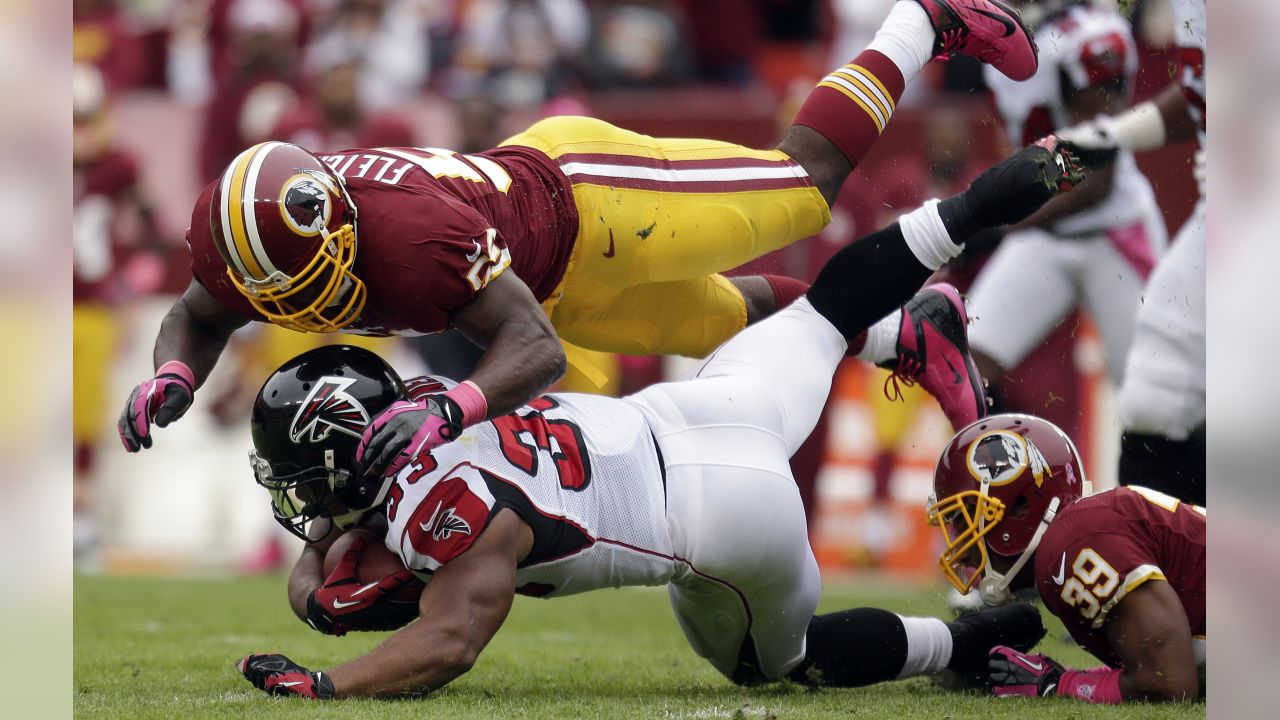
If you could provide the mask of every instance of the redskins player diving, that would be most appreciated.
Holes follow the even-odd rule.
[[[875,319],[862,301],[868,293],[885,293],[912,320],[932,299],[956,293],[950,286],[919,288],[931,271],[918,261],[884,267],[876,288],[850,281],[866,268],[868,247],[894,248],[908,255],[959,251],[954,239],[1021,219],[1081,180],[1071,159],[1050,140],[1024,150],[981,175],[966,192],[908,213],[898,222],[844,248],[828,262],[803,297],[731,338],[683,380],[655,385],[622,399],[570,393],[541,396],[513,412],[463,430],[453,442],[415,454],[384,472],[392,453],[380,452],[369,473],[355,461],[370,438],[388,430],[420,448],[416,423],[397,420],[448,389],[420,382],[410,391],[380,359],[351,348],[324,348],[296,358],[266,380],[255,405],[253,472],[270,494],[277,519],[308,541],[290,579],[290,601],[297,615],[322,632],[396,627],[411,620],[383,599],[409,579],[401,574],[367,585],[354,580],[345,561],[326,579],[321,564],[334,527],[384,524],[385,544],[425,586],[417,617],[371,652],[331,669],[315,672],[280,654],[253,654],[240,659],[238,670],[262,691],[321,699],[395,695],[439,688],[468,670],[504,621],[516,593],[547,597],[628,585],[666,585],[678,622],[694,650],[735,683],[751,684],[788,678],[804,685],[850,687],[948,669],[968,675],[982,670],[993,645],[1028,649],[1044,635],[1037,610],[1020,605],[991,609],[951,623],[866,608],[815,615],[821,581],[788,459],[812,430],[829,394],[832,376],[850,345]]]
[[[132,453],[152,445],[152,424],[162,428],[185,413],[233,331],[253,319],[305,332],[432,333],[454,326],[486,350],[472,376],[405,416],[420,428],[421,450],[449,441],[470,425],[514,411],[557,378],[566,366],[561,341],[602,352],[704,356],[749,324],[786,305],[805,291],[802,284],[782,278],[755,277],[731,281],[717,274],[819,231],[830,219],[829,206],[844,181],[886,126],[907,83],[934,57],[965,53],[1016,79],[1031,77],[1037,66],[1035,46],[1015,11],[996,0],[904,0],[897,3],[866,51],[819,82],[776,150],[755,150],[711,140],[654,139],[583,117],[551,117],[489,151],[468,155],[427,148],[356,149],[317,156],[287,143],[267,142],[244,150],[196,201],[188,235],[194,280],[163,321],[154,349],[155,374],[132,391],[118,424],[122,443]],[[893,362],[936,396],[955,425],[985,414],[983,387],[965,347],[957,351],[964,374],[928,371],[924,339],[895,314],[866,338],[852,338],[854,354],[872,362]],[[883,318],[900,306],[893,293],[874,292],[906,262],[932,272],[952,255],[928,249],[919,260],[898,246],[866,247],[863,266],[847,282],[871,289],[862,301],[870,319]],[[938,313],[964,324],[958,300],[944,299]],[[398,453],[406,439],[379,435],[375,443]]]
[[[963,595],[976,588],[987,606],[1009,603],[1012,591],[1035,587],[1048,610],[1061,619],[1075,641],[1106,664],[1092,669],[1070,669],[1046,656],[1003,647],[991,651],[989,684],[997,696],[1071,697],[1095,703],[1190,700],[1203,695],[1206,640],[1206,510],[1157,491],[1135,485],[1093,494],[1074,444],[1060,429],[1040,417],[1004,413],[981,420],[959,432],[945,448],[937,465],[928,519],[942,530],[946,546],[939,563],[949,582]]]

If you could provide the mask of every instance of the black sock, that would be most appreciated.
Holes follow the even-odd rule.
[[[1160,436],[1128,432],[1123,434],[1119,468],[1120,485],[1139,485],[1171,495],[1183,501],[1202,506],[1206,506],[1206,459],[1205,426],[1201,425],[1187,440],[1177,441]]]
[[[900,307],[915,294],[933,271],[922,264],[907,245],[898,223],[894,224],[853,242],[836,253],[821,269],[807,296],[814,308],[834,325],[846,339],[851,339],[882,318]]]
[[[792,681],[811,686],[856,687],[896,679],[901,672],[907,658],[907,636],[901,620],[895,613],[875,608],[859,608],[813,617],[808,628],[806,658],[788,676]]]

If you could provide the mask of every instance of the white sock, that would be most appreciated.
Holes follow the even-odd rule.
[[[932,199],[925,202],[923,206],[899,218],[899,225],[907,244],[919,261],[926,267],[935,271],[962,252],[964,245],[958,245],[952,241],[938,212],[939,199]]]
[[[934,618],[921,618],[900,616],[905,632],[907,641],[907,656],[898,679],[944,670],[951,658],[953,643],[951,632],[944,621]]]
[[[904,0],[896,3],[867,49],[876,51],[888,57],[900,70],[905,81],[909,82],[931,60],[936,34],[923,7],[912,0]]]
[[[899,309],[877,322],[867,330],[866,340],[862,349],[854,356],[858,359],[877,364],[894,359],[897,355],[897,340],[899,335],[901,319],[901,310]]]

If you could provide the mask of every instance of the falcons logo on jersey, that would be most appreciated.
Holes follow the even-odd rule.
[[[294,417],[290,427],[290,439],[295,443],[309,442],[314,443],[321,442],[334,430],[359,438],[370,420],[367,410],[345,389],[355,382],[355,378],[331,377],[322,377],[314,386]]]
[[[438,502],[436,508],[431,517],[426,523],[418,523],[422,531],[431,533],[432,539],[436,541],[446,540],[455,533],[466,535],[472,535],[471,526],[462,518],[456,514],[456,506],[445,509],[443,515],[439,514],[444,502]]]

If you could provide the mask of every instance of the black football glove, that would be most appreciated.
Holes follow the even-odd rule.
[[[162,428],[181,417],[192,404],[194,392],[194,375],[188,366],[179,361],[170,361],[160,367],[155,377],[143,381],[134,387],[128,398],[117,427],[121,441],[127,451],[133,453],[152,446],[151,423]]]
[[[1022,653],[1009,647],[998,646],[991,649],[988,662],[989,683],[993,693],[998,696],[1046,697],[1055,694],[1066,668],[1046,655]]]
[[[981,227],[996,227],[1015,224],[1028,217],[1061,192],[1069,191],[1084,180],[1079,163],[1063,143],[1051,135],[1023,149],[979,175],[961,195],[973,220]]]
[[[361,583],[355,576],[356,567],[365,545],[364,537],[355,539],[338,564],[322,586],[308,596],[306,622],[322,634],[341,636],[350,631],[384,631],[398,629],[419,616],[419,603],[389,600],[385,597],[416,578],[408,568],[373,583]]]
[[[392,477],[421,454],[457,438],[463,429],[463,411],[453,399],[444,394],[428,395],[416,402],[400,401],[393,404],[366,427],[357,446],[355,455],[358,473],[380,477]]]
[[[294,695],[321,700],[329,700],[334,698],[335,692],[332,682],[323,672],[310,670],[298,665],[282,654],[250,654],[237,661],[237,670],[257,688],[271,695]]]

